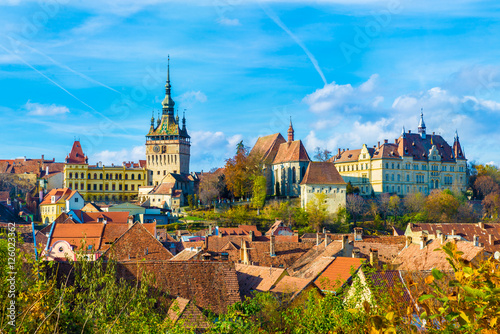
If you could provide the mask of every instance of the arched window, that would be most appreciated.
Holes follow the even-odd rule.
[[[69,176],[70,179],[73,178],[73,175],[70,171]]]
[[[292,169],[292,183],[296,183],[296,170],[294,166]]]
[[[98,174],[94,173],[94,179],[97,179],[97,175]]]
[[[115,179],[118,180],[119,178],[118,174],[115,174]]]
[[[105,185],[105,190],[108,191],[109,189],[108,184]]]
[[[128,174],[125,174],[125,180],[128,180]]]
[[[141,180],[141,174],[138,174],[138,180]]]
[[[84,179],[84,173],[81,173],[81,179]]]
[[[69,188],[72,189],[73,189],[73,184],[71,183],[69,183]]]
[[[106,174],[106,180],[109,179],[109,174]]]
[[[103,177],[103,174],[101,173],[100,172],[99,177],[102,181]]]
[[[89,173],[87,178],[90,179],[91,179],[91,174]]]
[[[115,191],[115,184],[113,184],[112,187],[112,191]]]
[[[122,174],[120,174],[119,177],[120,180],[122,180]]]
[[[135,176],[134,174],[131,174],[131,179],[134,180]]]

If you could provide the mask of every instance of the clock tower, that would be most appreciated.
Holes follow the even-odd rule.
[[[149,172],[149,185],[159,185],[165,176],[170,173],[177,174],[189,174],[190,150],[190,137],[187,133],[185,115],[183,115],[181,126],[178,114],[174,118],[174,109],[175,103],[171,97],[171,88],[169,74],[169,60],[168,58],[167,75],[167,79],[165,87],[165,97],[162,103],[162,113],[155,124],[154,113],[151,119],[151,124],[150,129],[146,137],[146,148],[147,168]]]

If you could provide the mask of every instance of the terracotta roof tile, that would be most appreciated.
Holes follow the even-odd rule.
[[[271,164],[274,160],[281,144],[286,143],[286,141],[280,133],[276,133],[274,134],[258,138],[255,144],[250,153],[251,156],[257,154],[262,155],[262,161],[267,164]]]
[[[353,273],[357,271],[360,268],[364,261],[364,259],[358,258],[341,257],[337,257],[324,269],[315,281],[316,285],[318,285],[322,290],[335,291],[342,287],[345,283],[349,281]]]
[[[439,240],[435,239],[428,242],[422,250],[419,244],[412,244],[402,250],[394,260],[393,263],[399,265],[398,270],[430,270],[434,268],[441,270],[453,270],[447,260],[447,256],[444,251],[435,251],[443,246]],[[455,243],[459,251],[463,252],[462,258],[465,260],[470,262],[478,259],[483,255],[484,248],[475,246],[471,243],[466,241],[456,241],[454,239],[445,241]]]
[[[237,272],[238,281],[242,297],[251,297],[253,291],[262,292],[269,291],[273,285],[275,285],[279,278],[285,273],[285,269],[241,264],[235,263],[235,268]]]
[[[87,158],[84,154],[81,145],[79,141],[74,141],[70,154],[66,157],[66,163],[73,164],[84,164],[87,162]]]
[[[345,182],[341,176],[333,163],[329,162],[311,162],[308,167],[301,183],[299,184],[345,184]]]
[[[172,303],[168,311],[168,317],[175,323],[178,321],[182,321],[183,327],[189,329],[206,329],[210,327],[210,323],[206,317],[193,301],[181,297],[177,297]]]
[[[275,158],[274,159],[273,164],[285,162],[298,161],[311,161],[304,146],[303,145],[301,140],[297,140],[292,142],[286,142],[279,145],[279,148]]]

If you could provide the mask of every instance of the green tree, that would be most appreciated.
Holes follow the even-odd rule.
[[[224,171],[225,179],[228,190],[237,198],[250,195],[253,188],[253,182],[257,176],[262,175],[261,160],[261,156],[258,154],[249,155],[249,150],[240,141],[237,145],[236,155],[232,158],[226,160]]]
[[[315,193],[312,199],[307,203],[306,208],[308,214],[309,222],[310,226],[316,230],[316,231],[320,231],[323,226],[327,221],[329,217],[328,211],[327,210],[327,206],[325,202],[326,198],[326,194],[322,193]]]
[[[265,177],[261,175],[259,175],[254,179],[253,186],[253,190],[252,203],[256,208],[261,209],[264,207],[267,194],[267,181]]]

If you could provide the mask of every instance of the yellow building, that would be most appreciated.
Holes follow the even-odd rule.
[[[44,196],[43,200],[40,204],[40,210],[42,222],[46,224],[52,223],[62,212],[68,212],[71,210],[77,210],[81,209],[84,205],[84,201],[82,197],[79,193],[68,188],[64,188],[60,189],[53,189],[48,193]]]
[[[451,146],[439,135],[434,134],[430,135],[426,134],[426,129],[422,113],[417,133],[406,132],[403,127],[402,135],[391,144],[385,139],[383,144],[379,143],[373,147],[363,145],[361,149],[351,150],[340,150],[331,160],[345,181],[360,188],[360,195],[367,195],[385,193],[401,195],[418,192],[428,194],[434,189],[454,189],[465,192],[467,185],[466,171],[467,163],[456,132],[453,146]]]
[[[86,201],[127,201],[137,198],[139,187],[147,185],[147,171],[145,167],[145,160],[140,160],[139,163],[125,163],[121,166],[104,166],[100,163],[96,165],[88,165],[88,159],[83,153],[82,149],[79,142],[75,140],[71,153],[66,159],[66,164],[64,170],[64,187],[79,191]]]

